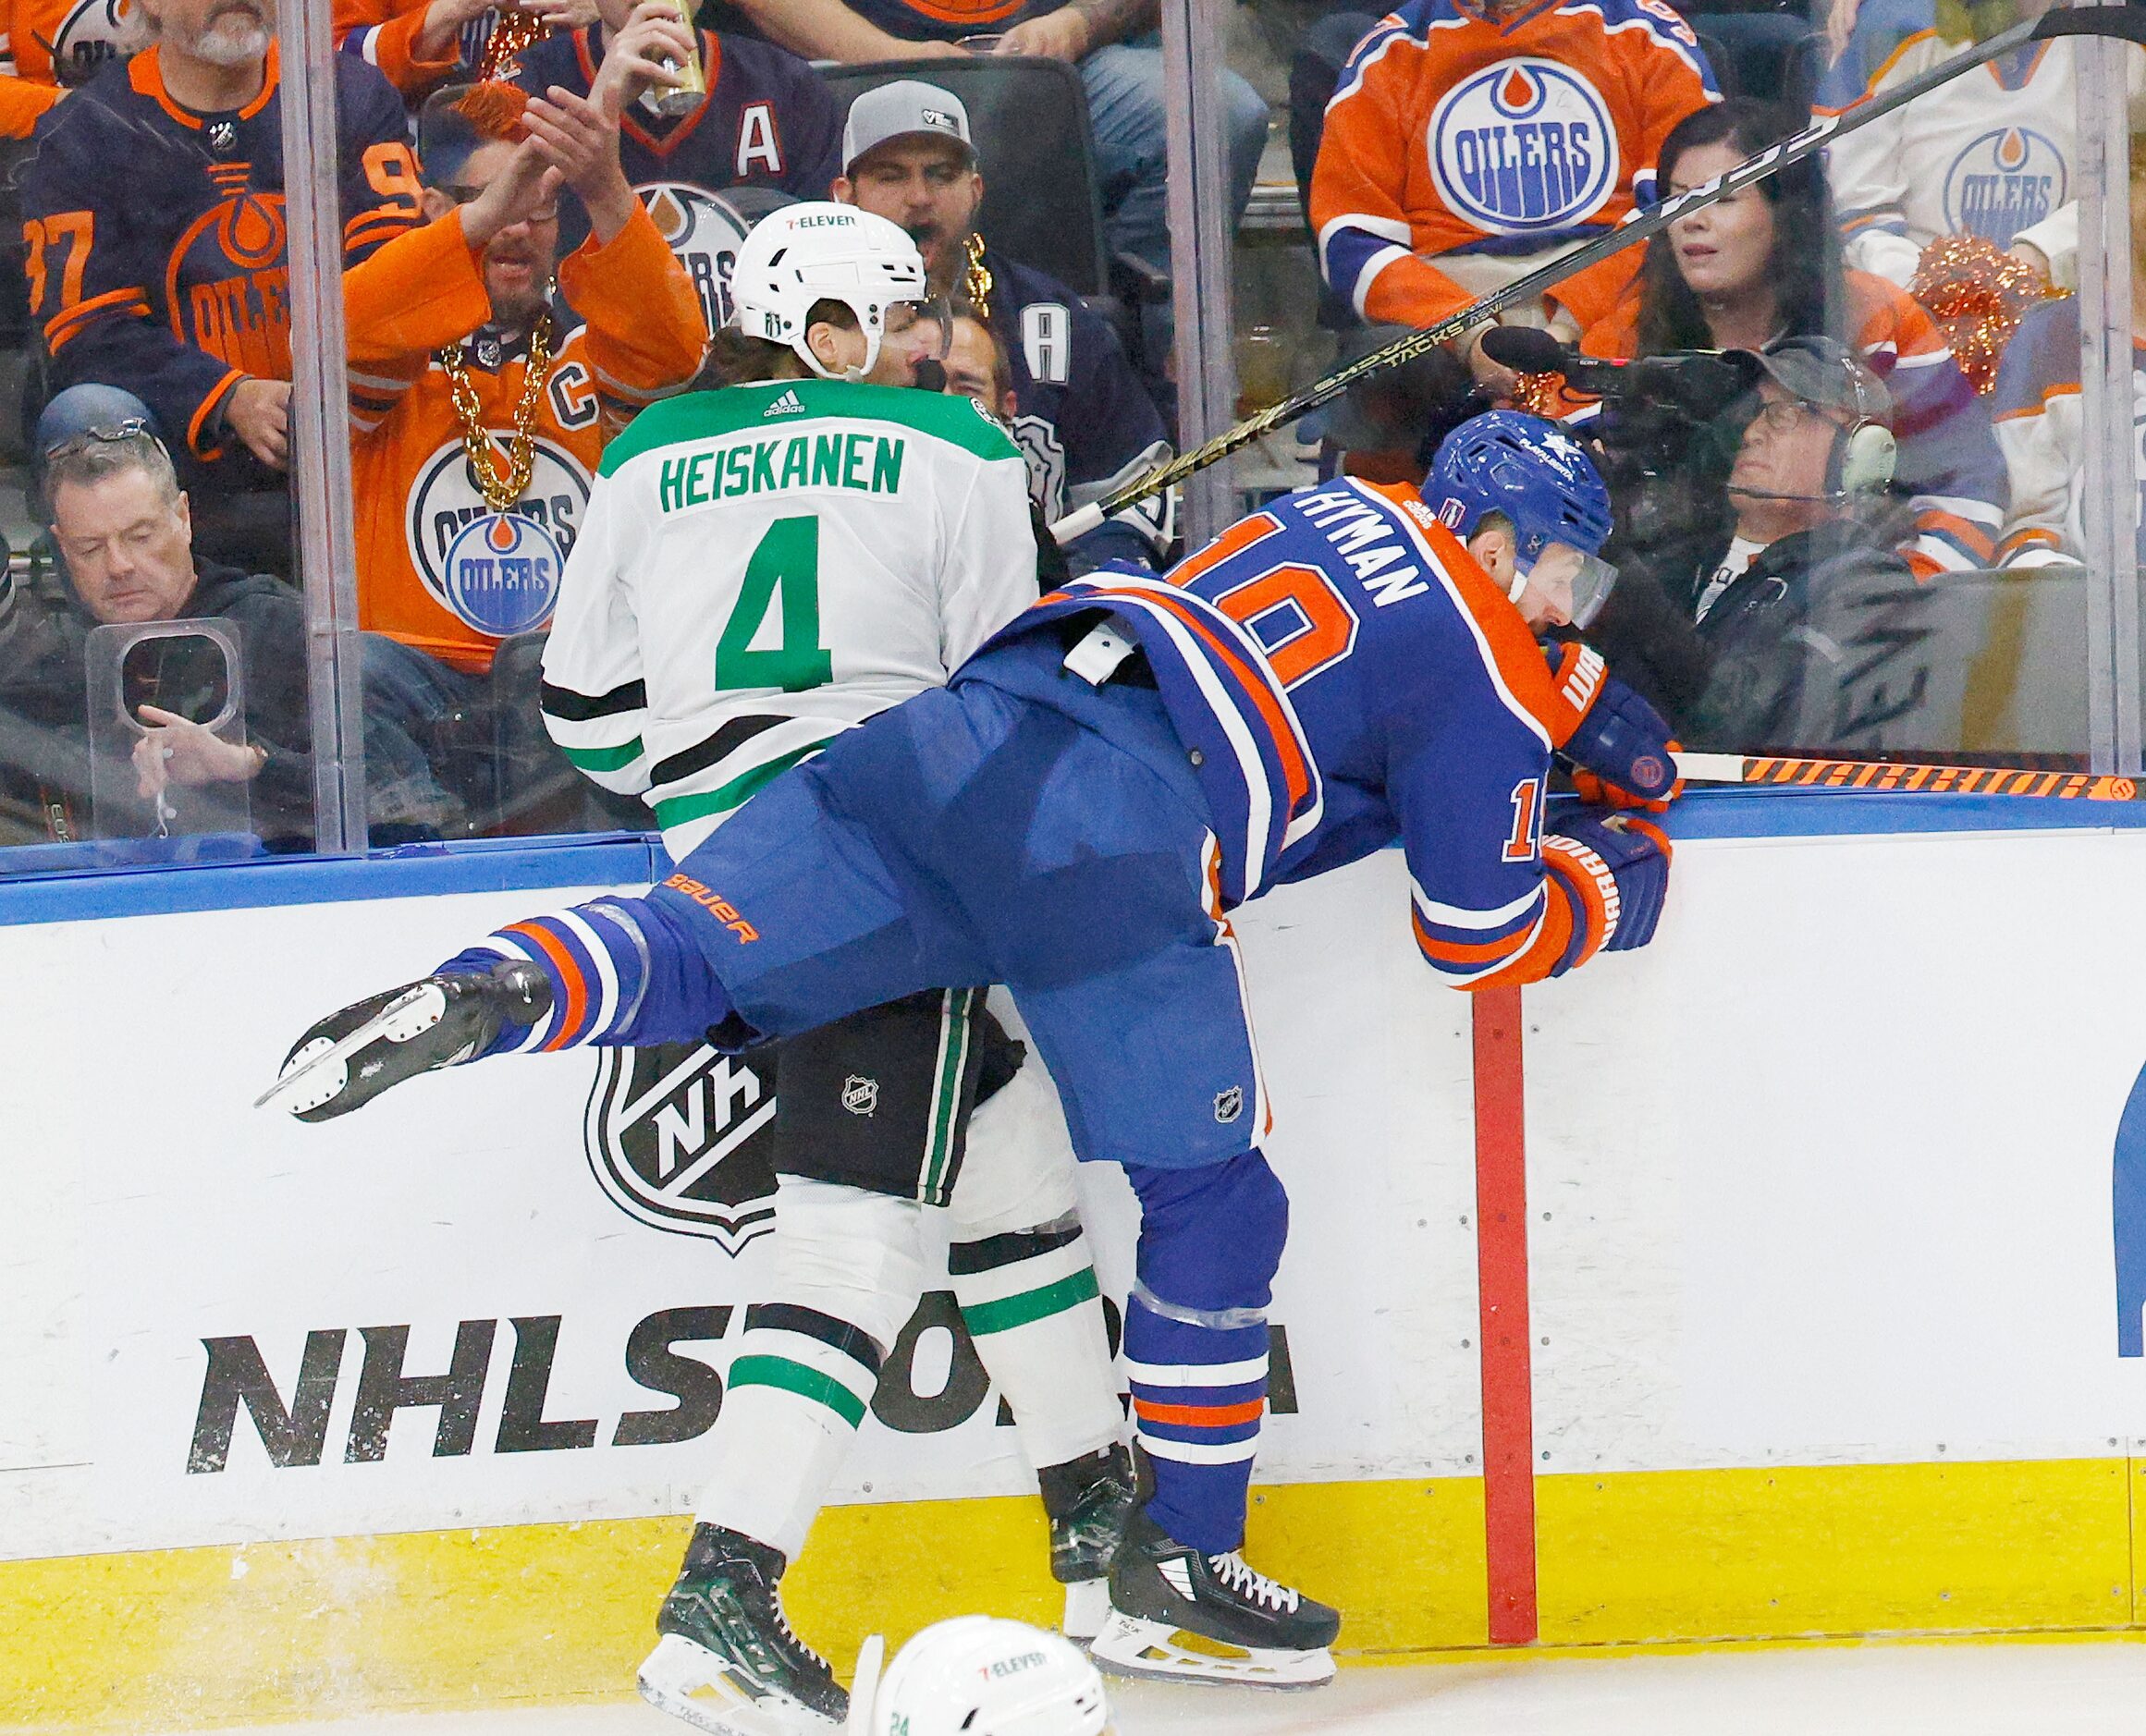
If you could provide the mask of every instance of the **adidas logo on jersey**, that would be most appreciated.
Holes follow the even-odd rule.
[[[770,404],[763,413],[765,419],[789,414],[804,413],[804,407],[794,389],[787,391]]]

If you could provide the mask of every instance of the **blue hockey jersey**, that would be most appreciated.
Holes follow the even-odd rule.
[[[1214,903],[1223,911],[1281,882],[1313,876],[1398,840],[1409,862],[1418,947],[1448,981],[1472,986],[1538,980],[1583,960],[1615,926],[1615,888],[1590,850],[1542,834],[1543,794],[1551,759],[1594,699],[1605,671],[1599,656],[1576,645],[1554,672],[1504,593],[1412,490],[1345,479],[1272,502],[1161,577],[1111,568],[1059,587],[999,636],[999,643],[1068,618],[1108,608],[1145,652],[1173,727],[1191,755],[1215,826]]]
[[[1014,403],[1012,429],[1028,464],[1031,497],[1048,521],[1097,500],[1169,459],[1172,453],[1162,420],[1107,322],[1057,279],[987,250],[983,261],[992,278],[990,319],[1011,359]],[[1153,566],[1170,541],[1170,514],[1162,497],[1151,497],[1123,510],[1072,545],[1090,565],[1119,558]]]
[[[708,97],[681,116],[662,116],[637,102],[620,117],[619,148],[622,170],[696,287],[711,330],[729,316],[728,282],[738,244],[753,222],[773,203],[826,199],[840,170],[844,107],[807,62],[765,41],[704,30],[700,35]],[[555,85],[586,97],[608,46],[601,25],[548,37],[517,56],[512,81],[535,96]],[[576,199],[561,202],[561,255],[579,246],[588,232],[587,217]]]

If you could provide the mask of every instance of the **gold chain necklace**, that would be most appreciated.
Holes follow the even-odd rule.
[[[534,465],[534,424],[547,380],[551,351],[551,319],[547,312],[540,314],[531,329],[524,383],[515,409],[513,434],[506,454],[508,461],[505,475],[499,473],[497,441],[483,425],[482,408],[466,367],[462,343],[450,344],[436,353],[448,380],[453,408],[460,427],[462,446],[484,502],[496,515],[507,512],[521,497],[532,480]]]
[[[963,293],[981,322],[988,324],[990,318],[989,299],[994,287],[994,276],[984,262],[985,245],[979,234],[971,231],[966,243],[967,259]]]

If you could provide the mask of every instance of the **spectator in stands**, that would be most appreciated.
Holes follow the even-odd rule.
[[[518,122],[497,115],[497,87],[456,86],[434,93],[419,116],[425,226],[362,268],[364,291],[400,298],[411,310],[388,341],[352,345],[352,464],[358,506],[360,621],[472,676],[487,673],[500,641],[547,622],[607,434],[643,404],[684,385],[699,368],[708,337],[692,286],[623,177],[615,113],[564,91],[527,103]],[[592,237],[561,263],[557,252],[560,182],[584,201]]]
[[[40,4],[0,7],[0,139],[28,140],[39,118],[75,88],[84,84],[112,58],[122,58],[139,45],[134,0],[40,0]]]
[[[1868,272],[1845,269],[1823,172],[1807,158],[1741,191],[1680,219],[1648,243],[1638,280],[1614,310],[1588,331],[1581,348],[1594,357],[1626,358],[1711,348],[1764,349],[1784,336],[1824,336],[1851,341],[1889,390],[1900,450],[1899,472],[1915,520],[1904,554],[1919,578],[1990,566],[2009,491],[1985,406],[1962,374],[1931,316],[1894,283]],[[1736,98],[1689,116],[1662,143],[1659,165],[1665,193],[1686,191],[1797,129],[1796,116],[1767,104]]]
[[[733,0],[737,7],[768,38],[803,55],[850,64],[962,54],[964,40],[999,55],[1049,57],[1076,65],[1087,96],[1110,246],[1168,275],[1171,258],[1167,194],[1166,107],[1157,0]],[[1232,228],[1247,203],[1267,134],[1268,107],[1248,83],[1225,68],[1220,75],[1228,148]],[[996,37],[977,38],[978,31],[999,31]]]
[[[1650,700],[1693,749],[1747,750],[1830,746],[1831,702],[1845,674],[1842,636],[1822,630],[1840,603],[1872,591],[1913,586],[1907,564],[1863,513],[1889,473],[1893,446],[1883,423],[1891,406],[1883,386],[1846,347],[1823,336],[1798,336],[1752,359],[1758,398],[1726,483],[1728,514],[1711,544],[1697,554],[1625,566],[1611,598],[1588,635],[1624,679]]]
[[[520,0],[507,14],[491,0],[335,0],[332,17],[337,47],[377,67],[413,105],[442,82],[495,77],[501,63],[551,32],[570,31],[586,25],[597,15],[594,0]]]
[[[247,783],[252,828],[272,844],[302,849],[312,842],[313,801],[304,603],[285,581],[196,558],[188,500],[163,444],[139,421],[86,431],[44,454],[43,490],[66,577],[67,607],[53,610],[18,598],[0,661],[0,705],[6,708],[13,784],[34,783],[48,834],[66,840],[90,835],[86,672],[88,636],[99,625],[221,618],[238,630],[244,739],[227,740],[207,727],[230,680],[220,649],[202,636],[165,637],[123,666],[122,702],[145,729],[132,752],[137,794],[149,805],[169,788]],[[373,819],[436,835],[449,811],[391,697],[367,682],[365,752],[373,774]]]
[[[598,0],[602,24],[549,38],[519,55],[513,75],[520,87],[539,97],[556,87],[576,95],[595,97],[600,77],[619,87],[603,100],[619,107],[621,161],[626,176],[695,285],[711,332],[728,319],[728,281],[738,243],[752,222],[774,202],[825,199],[840,168],[841,104],[807,64],[783,50],[751,37],[685,30],[671,0]],[[679,77],[671,68],[698,53],[706,93],[681,109],[663,102]],[[562,205],[561,251],[570,252],[587,237],[588,218],[578,200]]]
[[[935,294],[961,294],[1001,337],[1012,363],[1013,433],[1028,462],[1032,499],[1048,520],[1101,496],[1171,456],[1162,422],[1110,327],[1070,287],[984,247],[972,257],[971,238],[984,189],[963,104],[940,86],[903,79],[860,94],[851,104],[843,140],[844,174],[834,183],[834,197],[897,222],[917,241]],[[1067,553],[1079,571],[1116,557],[1156,566],[1171,540],[1169,503],[1152,499],[1127,509],[1078,541]]]
[[[964,303],[955,310],[944,368],[948,393],[968,397],[1011,425],[1019,403],[1013,386],[1012,360],[1005,346],[987,323]]]
[[[1654,194],[1657,152],[1675,124],[1719,95],[1695,35],[1666,7],[1642,0],[1579,0],[1546,6],[1525,0],[1406,0],[1355,47],[1328,109],[1311,186],[1310,219],[1324,280],[1360,319],[1379,326],[1424,327],[1606,230]],[[1637,264],[1625,252],[1565,279],[1539,305],[1504,315],[1574,338],[1612,308]],[[1509,389],[1512,376],[1479,352],[1480,328],[1458,339],[1441,371],[1426,381],[1429,403],[1454,396],[1473,378],[1496,396]]]
[[[128,63],[110,65],[41,127],[35,153],[21,175],[33,317],[41,324],[57,387],[95,384],[130,393],[170,446],[195,507],[196,532],[208,552],[252,569],[288,570],[289,342],[275,0],[139,0],[156,41]],[[341,55],[334,69],[344,259],[353,264],[418,221],[417,180],[401,100],[376,70]],[[35,439],[38,451],[110,412],[102,402],[86,412],[62,391],[46,409]]]
[[[2080,300],[2072,297],[2042,304],[2028,313],[2006,348],[1999,367],[1992,401],[1997,436],[2006,460],[2011,486],[2011,510],[1998,555],[2004,566],[2032,567],[2087,563],[2082,508],[2084,403],[2081,385]],[[2133,131],[2129,143],[2134,426],[2146,424],[2146,132]],[[2129,457],[2146,501],[2146,463],[2134,441]],[[2139,529],[2139,547],[2146,554],[2146,515]]]
[[[1970,72],[1833,143],[1828,153],[1830,179],[1848,242],[1848,263],[1907,287],[1915,275],[1922,248],[1935,237],[1956,234],[1980,236],[2000,250],[2009,249],[2019,232],[2042,224],[2071,196],[2078,165],[2075,43],[2064,39],[2030,46]],[[2055,0],[2018,0],[1970,8],[1943,0],[1862,0],[1842,55],[1821,81],[1814,106],[1818,116],[1831,116],[1915,77],[1978,38],[2048,10]]]

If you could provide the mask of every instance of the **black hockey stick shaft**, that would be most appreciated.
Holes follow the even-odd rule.
[[[1170,462],[1056,521],[1050,528],[1061,544],[1090,531],[1124,507],[1177,483],[1342,395],[1357,382],[1414,360],[1506,309],[1539,296],[1551,287],[1629,246],[1646,240],[1684,216],[1742,189],[1961,76],[2027,44],[2066,36],[2099,36],[2146,45],[2146,0],[2124,0],[2123,5],[2058,7],[1972,45],[1910,79],[1833,116],[1822,116],[1800,132],[1745,160],[1708,182],[1642,211],[1637,210],[1606,233],[1433,324],[1365,355]]]

